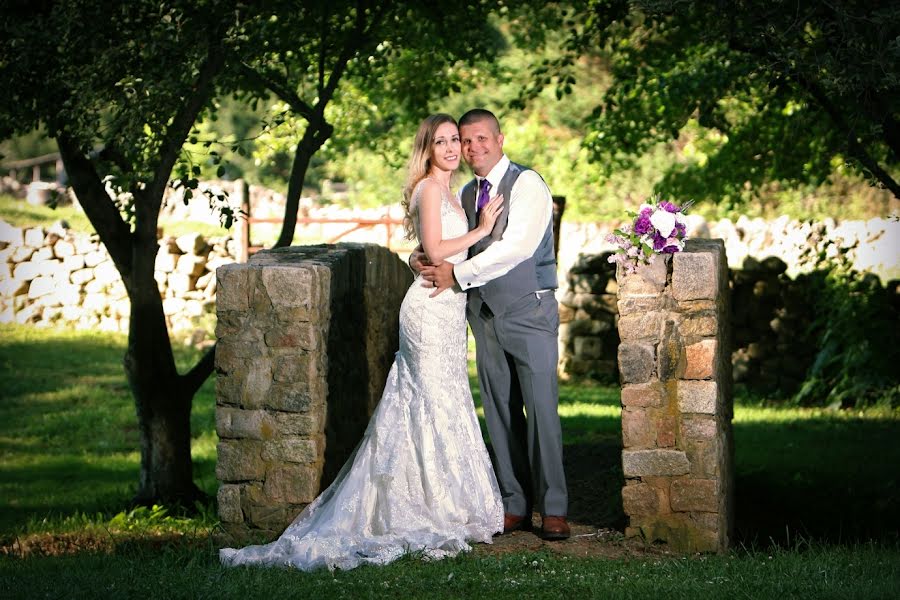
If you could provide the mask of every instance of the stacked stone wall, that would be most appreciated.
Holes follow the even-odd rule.
[[[361,436],[380,395],[398,345],[398,309],[412,277],[407,266],[388,250],[374,245],[344,244],[336,246],[297,247],[260,252],[246,264],[232,264],[218,268],[218,308],[216,368],[218,454],[219,516],[226,529],[239,538],[274,538],[334,478]]]
[[[729,546],[732,527],[732,409],[728,291],[725,251],[721,240],[691,240],[683,252],[641,268],[634,274],[618,273],[619,293],[619,335],[618,360],[622,383],[623,489],[623,508],[629,520],[626,536],[665,542],[674,550],[687,552],[722,551]]]
[[[128,332],[130,305],[123,282],[105,246],[92,235],[73,231],[62,226],[19,228],[0,221],[0,321],[41,326],[61,325],[83,329]],[[170,330],[177,332],[191,331],[214,319],[216,283],[214,273],[216,268],[234,261],[234,243],[230,238],[206,239],[197,233],[177,237],[160,238],[155,273]]]

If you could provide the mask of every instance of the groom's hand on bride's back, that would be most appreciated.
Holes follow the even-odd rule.
[[[422,287],[434,288],[434,292],[429,296],[433,298],[444,291],[453,287],[456,283],[453,271],[453,263],[448,262],[444,262],[437,265],[422,266],[421,273],[424,280]]]
[[[408,262],[410,268],[417,274],[422,272],[423,267],[432,266],[432,264],[427,257],[419,244],[411,253]]]

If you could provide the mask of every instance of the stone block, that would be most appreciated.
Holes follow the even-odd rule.
[[[85,254],[85,265],[88,267],[95,267],[108,260],[109,256],[104,249],[99,249]]]
[[[33,248],[41,248],[43,245],[45,234],[42,228],[38,227],[36,228],[29,228],[24,231],[24,244]]]
[[[629,341],[640,340],[649,343],[655,343],[659,341],[662,323],[662,314],[658,312],[647,312],[624,314],[620,315],[618,322],[618,327],[619,335],[622,341]]]
[[[683,380],[678,383],[677,395],[679,410],[683,413],[715,414],[716,412],[718,393],[718,387],[716,381],[693,381]]]
[[[13,226],[2,220],[0,220],[0,243],[6,243],[13,247],[23,246],[25,244],[24,231],[22,228]]]
[[[690,520],[700,528],[712,531],[718,531],[724,523],[719,512],[692,512],[690,515]]]
[[[658,380],[665,382],[677,378],[684,367],[684,349],[683,342],[678,333],[672,320],[666,320],[662,325],[662,330],[660,338],[660,342],[657,348],[657,363],[656,368]]]
[[[28,298],[33,299],[49,294],[52,294],[55,290],[55,281],[52,277],[42,276],[38,276],[31,281],[28,291]]]
[[[21,295],[26,296],[30,285],[28,281],[19,280],[14,278],[8,279],[0,279],[0,296],[11,298]]]
[[[315,303],[316,295],[316,285],[315,272],[305,268],[282,266],[266,266],[261,273],[261,283],[269,299],[274,307],[284,308],[307,307]]]
[[[56,257],[61,259],[75,255],[75,246],[70,242],[60,239],[53,246],[53,252]]]
[[[710,379],[716,377],[716,365],[718,361],[718,356],[717,351],[718,345],[716,339],[707,339],[694,344],[687,345],[685,348],[685,368],[682,377],[685,379]]]
[[[111,260],[107,260],[94,267],[94,279],[105,286],[121,280],[120,274]]]
[[[185,254],[178,257],[176,265],[175,272],[187,275],[195,280],[205,272],[205,259],[204,257],[191,254]]]
[[[79,254],[63,257],[62,264],[64,270],[70,273],[83,269],[85,266],[84,256]]]
[[[320,484],[320,471],[317,465],[313,466],[308,466],[300,464],[280,464],[269,468],[264,485],[264,492],[270,498],[277,501],[298,504],[310,503],[318,496]]]
[[[307,353],[298,353],[289,355],[276,357],[273,362],[273,380],[281,383],[307,381],[318,374],[311,355]]]
[[[280,405],[277,399],[273,401],[269,398],[272,385],[272,363],[269,357],[258,354],[256,358],[246,363],[246,370],[240,397],[242,406],[249,408],[271,407],[286,410],[286,405]]]
[[[690,464],[684,451],[666,449],[630,450],[625,449],[622,454],[624,477],[661,476],[671,476],[688,474],[690,470]]]
[[[196,278],[188,274],[176,272],[168,274],[167,281],[168,289],[172,291],[174,294],[181,295],[185,294],[187,292],[194,290],[194,285]]]
[[[165,249],[161,249],[157,255],[155,261],[154,270],[165,273],[171,273],[175,271],[177,266],[179,255],[171,254],[165,251]]]
[[[249,309],[250,288],[249,279],[250,270],[247,265],[232,263],[221,267],[216,271],[217,289],[217,310],[245,310]]]
[[[621,397],[622,405],[628,407],[659,407],[663,405],[664,397],[664,389],[660,383],[645,383],[643,384],[627,384],[622,388]]]
[[[219,438],[241,438],[257,440],[269,440],[273,438],[276,430],[273,417],[265,410],[245,410],[223,407],[216,410],[216,430]]]
[[[621,266],[617,264],[618,297],[623,298],[629,296],[642,296],[662,293],[667,281],[669,260],[667,256],[658,255],[653,257],[649,265],[639,264],[635,273],[627,274]]]
[[[570,322],[574,318],[575,312],[574,308],[567,306],[563,304],[559,304],[559,317],[561,323],[566,323]]]
[[[221,484],[218,490],[217,495],[218,513],[221,521],[227,523],[241,523],[245,520],[241,507],[241,503],[240,486],[231,484]]]
[[[13,278],[19,281],[30,281],[39,276],[40,274],[40,262],[26,261],[17,264],[13,270]]]
[[[301,322],[276,328],[266,332],[264,337],[266,345],[272,348],[301,348],[308,351],[316,350],[318,343],[318,328],[314,324]]]
[[[621,412],[622,426],[622,434],[623,446],[626,448],[651,448],[655,446],[656,436],[656,430],[653,420],[646,410],[641,408],[626,408]]]
[[[649,381],[655,370],[655,351],[652,345],[641,343],[621,343],[618,349],[618,362],[621,379],[625,383],[644,383]]]
[[[300,385],[296,383],[290,384],[282,384],[276,383],[271,386],[266,402],[273,409],[291,412],[308,412],[315,402],[308,385]]]
[[[217,454],[216,475],[218,480],[228,482],[254,480],[260,480],[264,477],[266,466],[261,454],[263,448],[260,442],[241,440],[223,440],[217,446]]]
[[[694,312],[696,313],[683,314],[677,322],[678,328],[681,335],[687,340],[703,337],[711,337],[716,335],[718,331],[718,321],[714,312],[708,311]]]
[[[170,316],[181,313],[185,309],[186,301],[181,297],[176,296],[163,299],[163,310],[165,315]]]
[[[580,336],[574,338],[574,350],[576,356],[586,359],[598,359],[603,357],[603,347],[601,339],[596,337]]]
[[[633,516],[637,516],[654,515],[660,512],[660,500],[656,488],[647,484],[642,483],[634,485],[627,485],[622,490],[623,509],[626,515]]]
[[[37,249],[32,256],[32,261],[39,262],[50,260],[54,259],[52,248],[44,246]]]
[[[671,416],[662,416],[657,419],[657,428],[656,445],[661,448],[672,448],[676,446],[677,437],[676,434],[677,423],[675,418]]]
[[[694,441],[697,440],[711,440],[715,438],[717,431],[717,425],[715,419],[711,417],[694,416],[692,417],[685,417],[682,421],[682,434],[686,439]]]
[[[279,436],[309,436],[320,435],[323,429],[321,417],[325,416],[317,412],[303,413],[292,413],[276,412],[271,414],[274,416],[276,431]]]
[[[697,251],[692,251],[688,248],[674,255],[672,278],[672,295],[678,301],[705,299],[715,300],[720,287],[720,269],[719,260],[725,259],[723,250],[715,251],[712,247],[696,246]]]
[[[718,487],[715,480],[686,478],[673,481],[670,490],[670,499],[672,511],[683,512],[693,511],[714,512],[718,511]]]
[[[324,450],[318,440],[298,437],[286,437],[269,441],[264,445],[262,455],[265,460],[270,461],[280,461],[292,463],[316,463],[320,458],[320,450]]]
[[[250,504],[246,507],[247,521],[251,523],[255,526],[262,529],[282,529],[289,519],[287,509],[283,504],[267,504]]]
[[[9,258],[9,262],[18,263],[29,261],[35,252],[35,249],[28,246],[14,246]]]
[[[662,310],[667,308],[666,296],[661,294],[651,294],[640,296],[619,297],[617,303],[617,314],[624,315]]]
[[[190,234],[185,234],[175,239],[175,244],[182,253],[198,255],[204,253],[207,249],[208,244],[203,235],[198,233],[188,233]]]

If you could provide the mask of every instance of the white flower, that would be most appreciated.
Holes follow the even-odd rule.
[[[668,238],[675,228],[676,222],[675,216],[673,214],[663,210],[656,210],[650,218],[651,223],[661,236]]]

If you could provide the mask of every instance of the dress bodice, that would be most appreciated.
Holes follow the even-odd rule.
[[[442,186],[441,217],[442,239],[450,239],[462,236],[468,232],[468,222],[463,209],[455,197]],[[416,185],[413,193],[410,206],[417,239],[421,244],[421,229],[419,218],[418,204],[425,184],[428,179],[424,179]],[[468,251],[464,250],[447,258],[447,261],[455,264],[461,262],[467,258]]]

